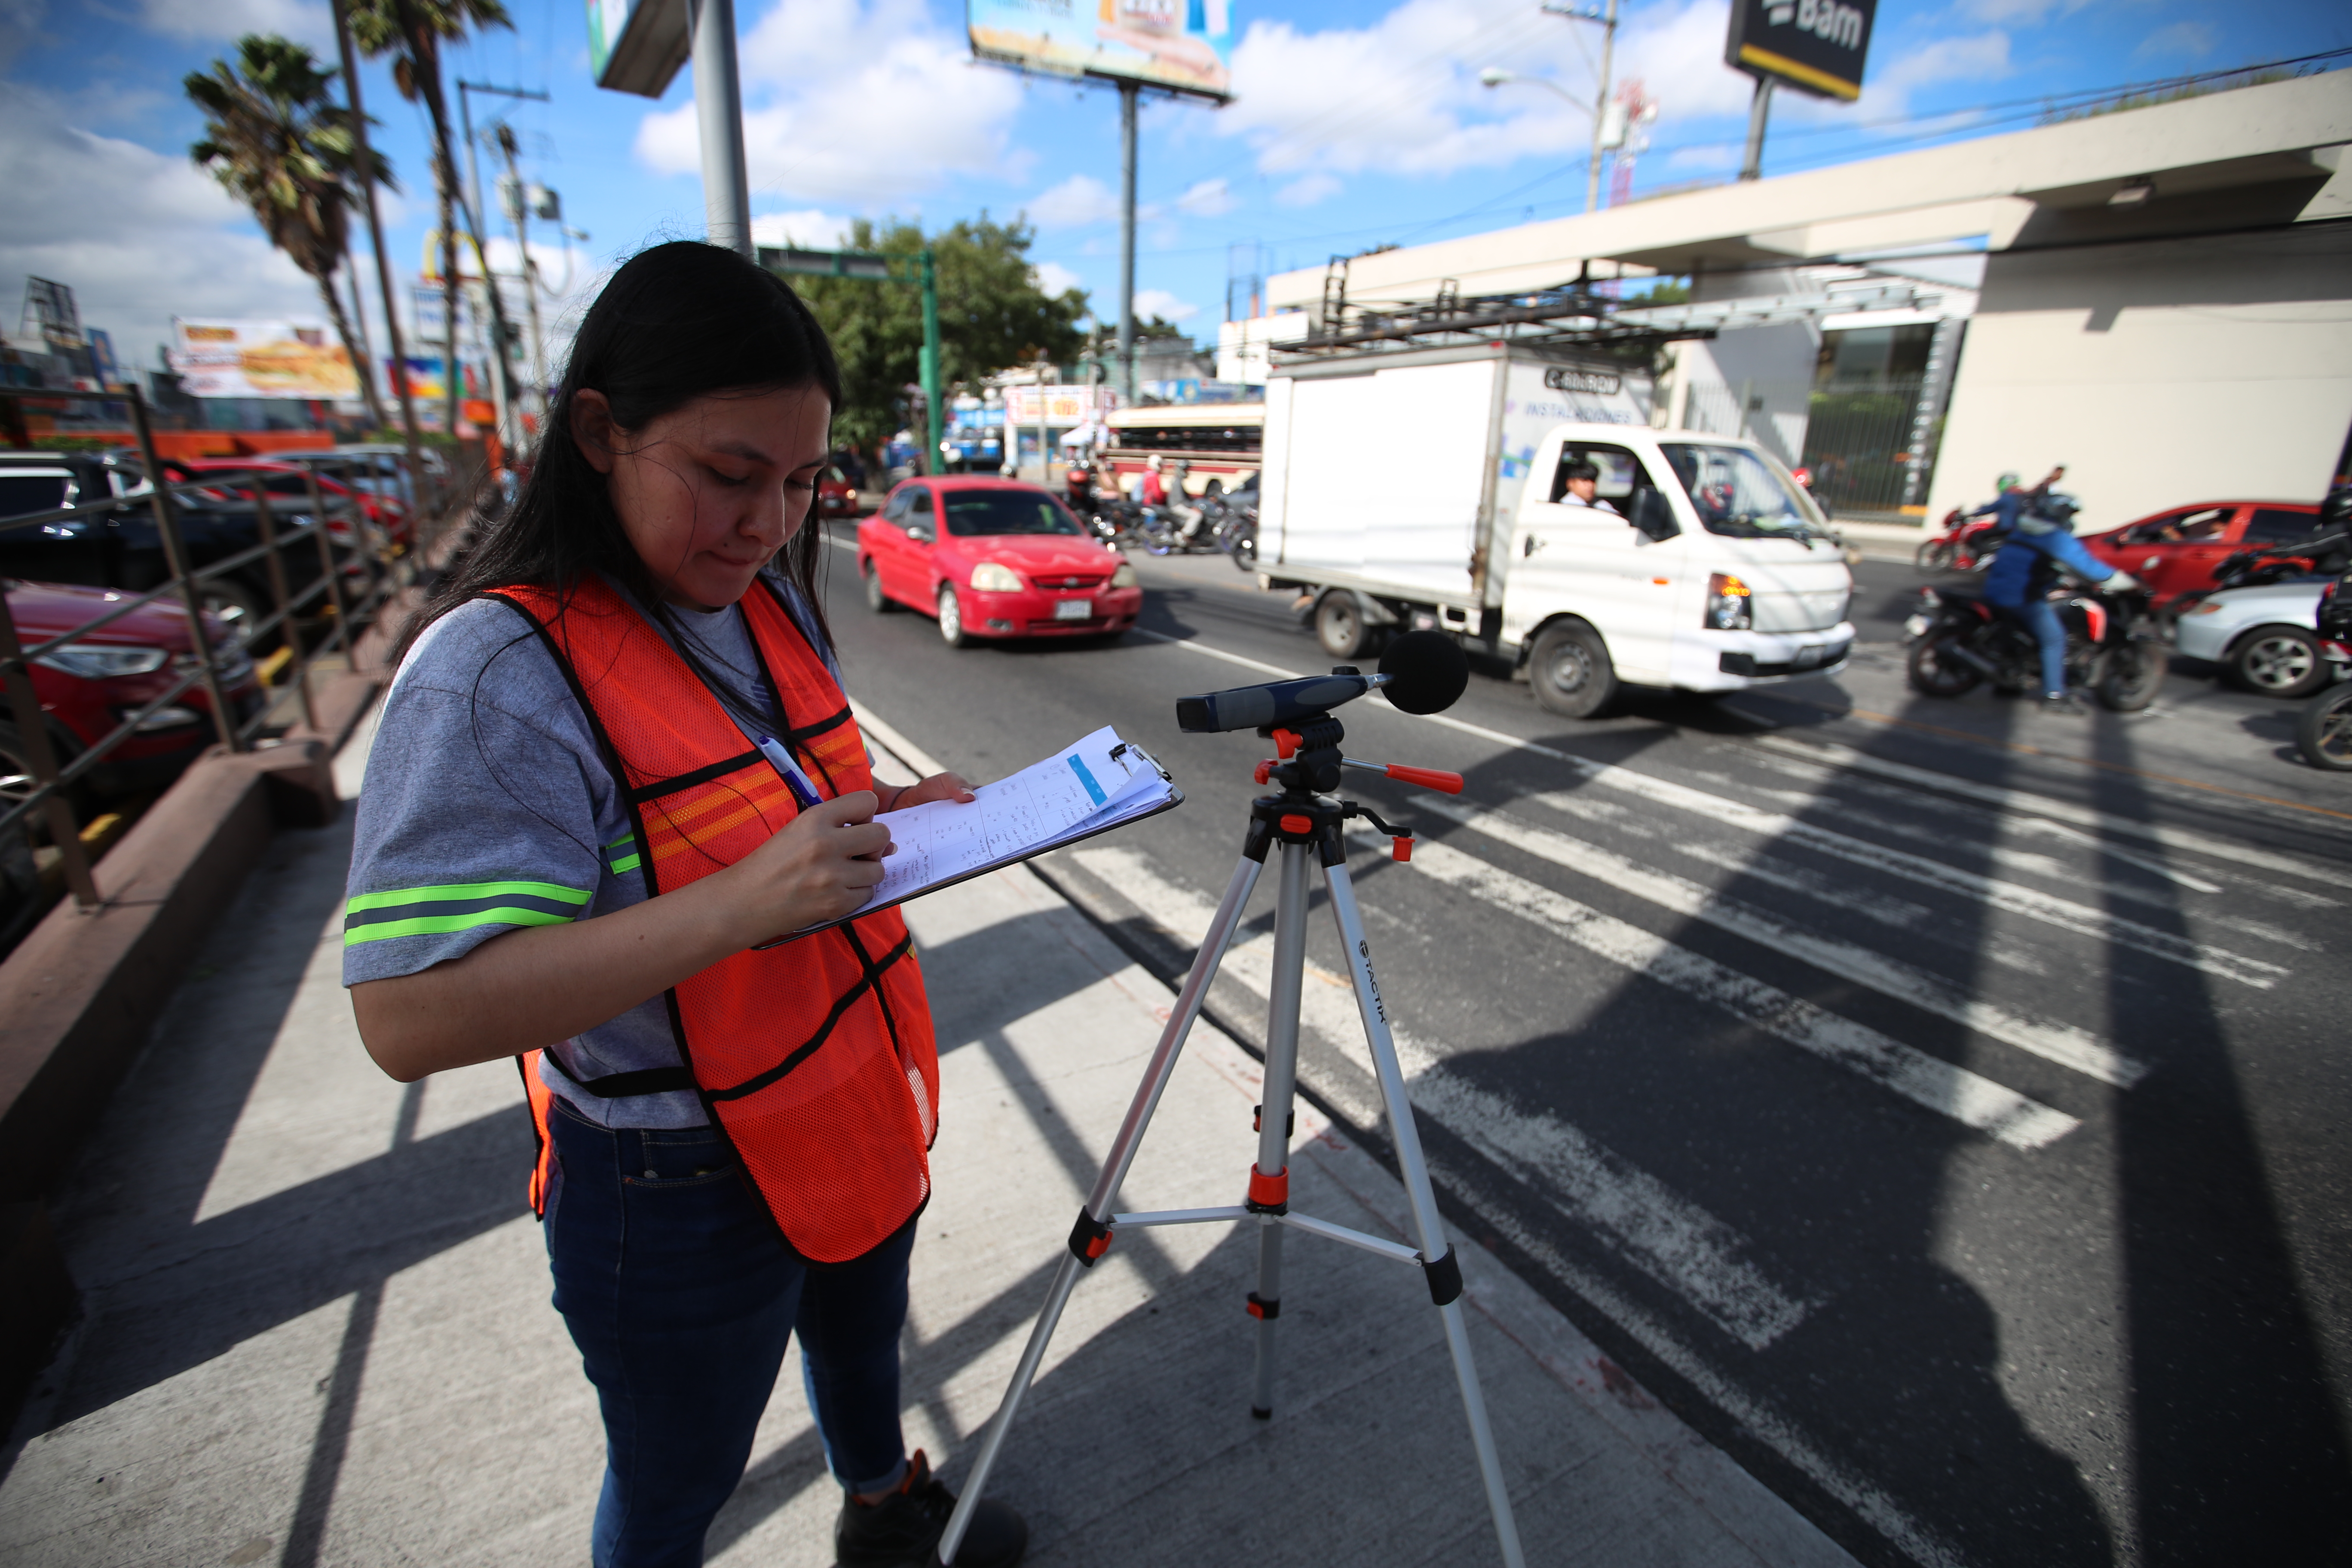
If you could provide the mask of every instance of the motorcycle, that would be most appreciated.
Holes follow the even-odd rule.
[[[1922,543],[1915,553],[1915,567],[1923,572],[1961,571],[1980,573],[1989,566],[1999,547],[1998,541],[1988,537],[1996,521],[1991,518],[1971,519],[1955,507],[1942,520],[1943,533]]]
[[[2297,742],[2300,752],[2312,765],[2329,771],[2352,771],[2352,679],[2326,688],[2306,701],[2298,718]],[[2346,586],[2352,574],[2341,575],[2325,590],[2315,617],[2323,645],[2332,659],[2352,660],[2352,591]]]
[[[1906,662],[1908,685],[1924,695],[1957,699],[1987,680],[2000,691],[2023,695],[2038,690],[2042,682],[2038,643],[2021,620],[1987,603],[1974,590],[1921,588],[1921,606],[1905,624],[1911,644]],[[2103,706],[2118,712],[2140,711],[2153,702],[2169,662],[2145,587],[2103,593],[2052,595],[2067,636],[2065,668],[2069,687],[2092,690]]]

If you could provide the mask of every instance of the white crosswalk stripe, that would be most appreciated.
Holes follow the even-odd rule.
[[[1813,1303],[1782,1289],[1746,1256],[1750,1244],[1741,1234],[1553,1115],[1530,1111],[1448,1069],[1439,1052],[1400,1027],[1392,1032],[1415,1106],[1527,1184],[1555,1210],[1580,1225],[1751,1349],[1763,1349],[1802,1321]],[[1148,857],[1122,847],[1097,847],[1073,851],[1074,858],[1182,942],[1198,945],[1215,909],[1207,897],[1166,879]],[[1346,1053],[1369,1076],[1373,1071],[1351,985],[1345,978],[1310,966],[1301,999],[1301,1021]],[[1273,938],[1263,933],[1232,948],[1221,973],[1263,999],[1272,982]],[[1318,1082],[1316,1088],[1363,1125],[1379,1125],[1383,1110],[1374,1096],[1349,1104],[1345,1086]]]
[[[1969,988],[1855,943],[1819,934],[1680,877],[1635,862],[1587,841],[1521,822],[1516,817],[1444,801],[1423,801],[1422,806],[1505,844],[1676,912],[1742,936],[1866,987],[2109,1084],[2127,1088],[2145,1075],[2148,1068],[2088,1031],[2059,1022],[2024,1017],[1971,994]]]

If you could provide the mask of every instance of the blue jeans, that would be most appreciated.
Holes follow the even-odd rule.
[[[2066,635],[2057,609],[2045,598],[2036,597],[2014,610],[2034,636],[2038,642],[2044,695],[2063,695],[2067,689],[2064,664]]]
[[[864,1257],[841,1266],[806,1266],[786,1247],[713,1129],[603,1130],[569,1113],[559,1098],[550,1117],[558,1173],[545,1218],[555,1298],[599,1398],[607,1440],[607,1466],[592,1535],[595,1568],[687,1568],[702,1563],[706,1530],[740,1480],[792,1332],[801,1334],[804,1384],[833,1474],[851,1491],[871,1492],[897,1483],[906,1462],[899,1421],[898,1339],[905,1321],[914,1222]]]

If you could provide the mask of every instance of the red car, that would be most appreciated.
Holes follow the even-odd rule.
[[[943,639],[957,647],[976,637],[1114,635],[1133,625],[1143,601],[1135,573],[1118,552],[1098,542],[1057,497],[1035,486],[992,478],[949,476],[906,480],[893,491],[881,510],[857,525],[857,561],[868,606],[878,613],[904,605],[936,615]]]
[[[856,517],[858,510],[858,491],[839,468],[828,466],[818,479],[817,511],[821,518]]]
[[[310,497],[303,465],[278,460],[248,458],[200,458],[167,460],[165,466],[174,479],[200,482],[215,474],[226,479],[240,473],[266,475],[262,482],[274,513],[307,512]],[[394,496],[363,492],[359,500],[371,521],[389,539],[404,545],[408,542],[409,527],[405,505]],[[319,490],[332,510],[328,522],[329,531],[340,541],[349,542],[348,510],[353,494],[349,485],[322,472],[318,479]],[[227,483],[222,489],[242,494],[250,493],[250,479],[246,484]]]
[[[35,692],[47,718],[52,752],[61,767],[106,737],[194,666],[186,615],[177,600],[165,597],[33,659],[30,673]],[[149,717],[87,775],[92,794],[105,797],[164,784],[216,738],[205,689],[199,683]],[[109,589],[8,581],[7,605],[22,644],[30,647],[72,631],[118,605],[127,595]],[[221,684],[239,723],[257,710],[265,696],[250,658],[217,616],[205,616]],[[0,798],[20,797],[28,788],[31,770],[12,716],[0,707]]]
[[[2204,502],[2170,510],[2107,531],[2083,536],[2082,542],[2094,556],[2147,583],[2159,609],[2186,594],[2215,588],[2214,571],[2228,556],[2242,549],[2298,542],[2318,531],[2320,521],[2318,504],[2267,501]]]

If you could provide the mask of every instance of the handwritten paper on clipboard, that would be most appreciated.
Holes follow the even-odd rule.
[[[877,815],[875,821],[890,828],[895,852],[883,862],[886,875],[868,901],[846,920],[870,914],[971,877],[1173,807],[1184,798],[1157,761],[1107,725],[1064,750],[996,783],[976,786],[972,803],[934,802]],[[764,949],[843,922],[831,921],[759,945]]]

